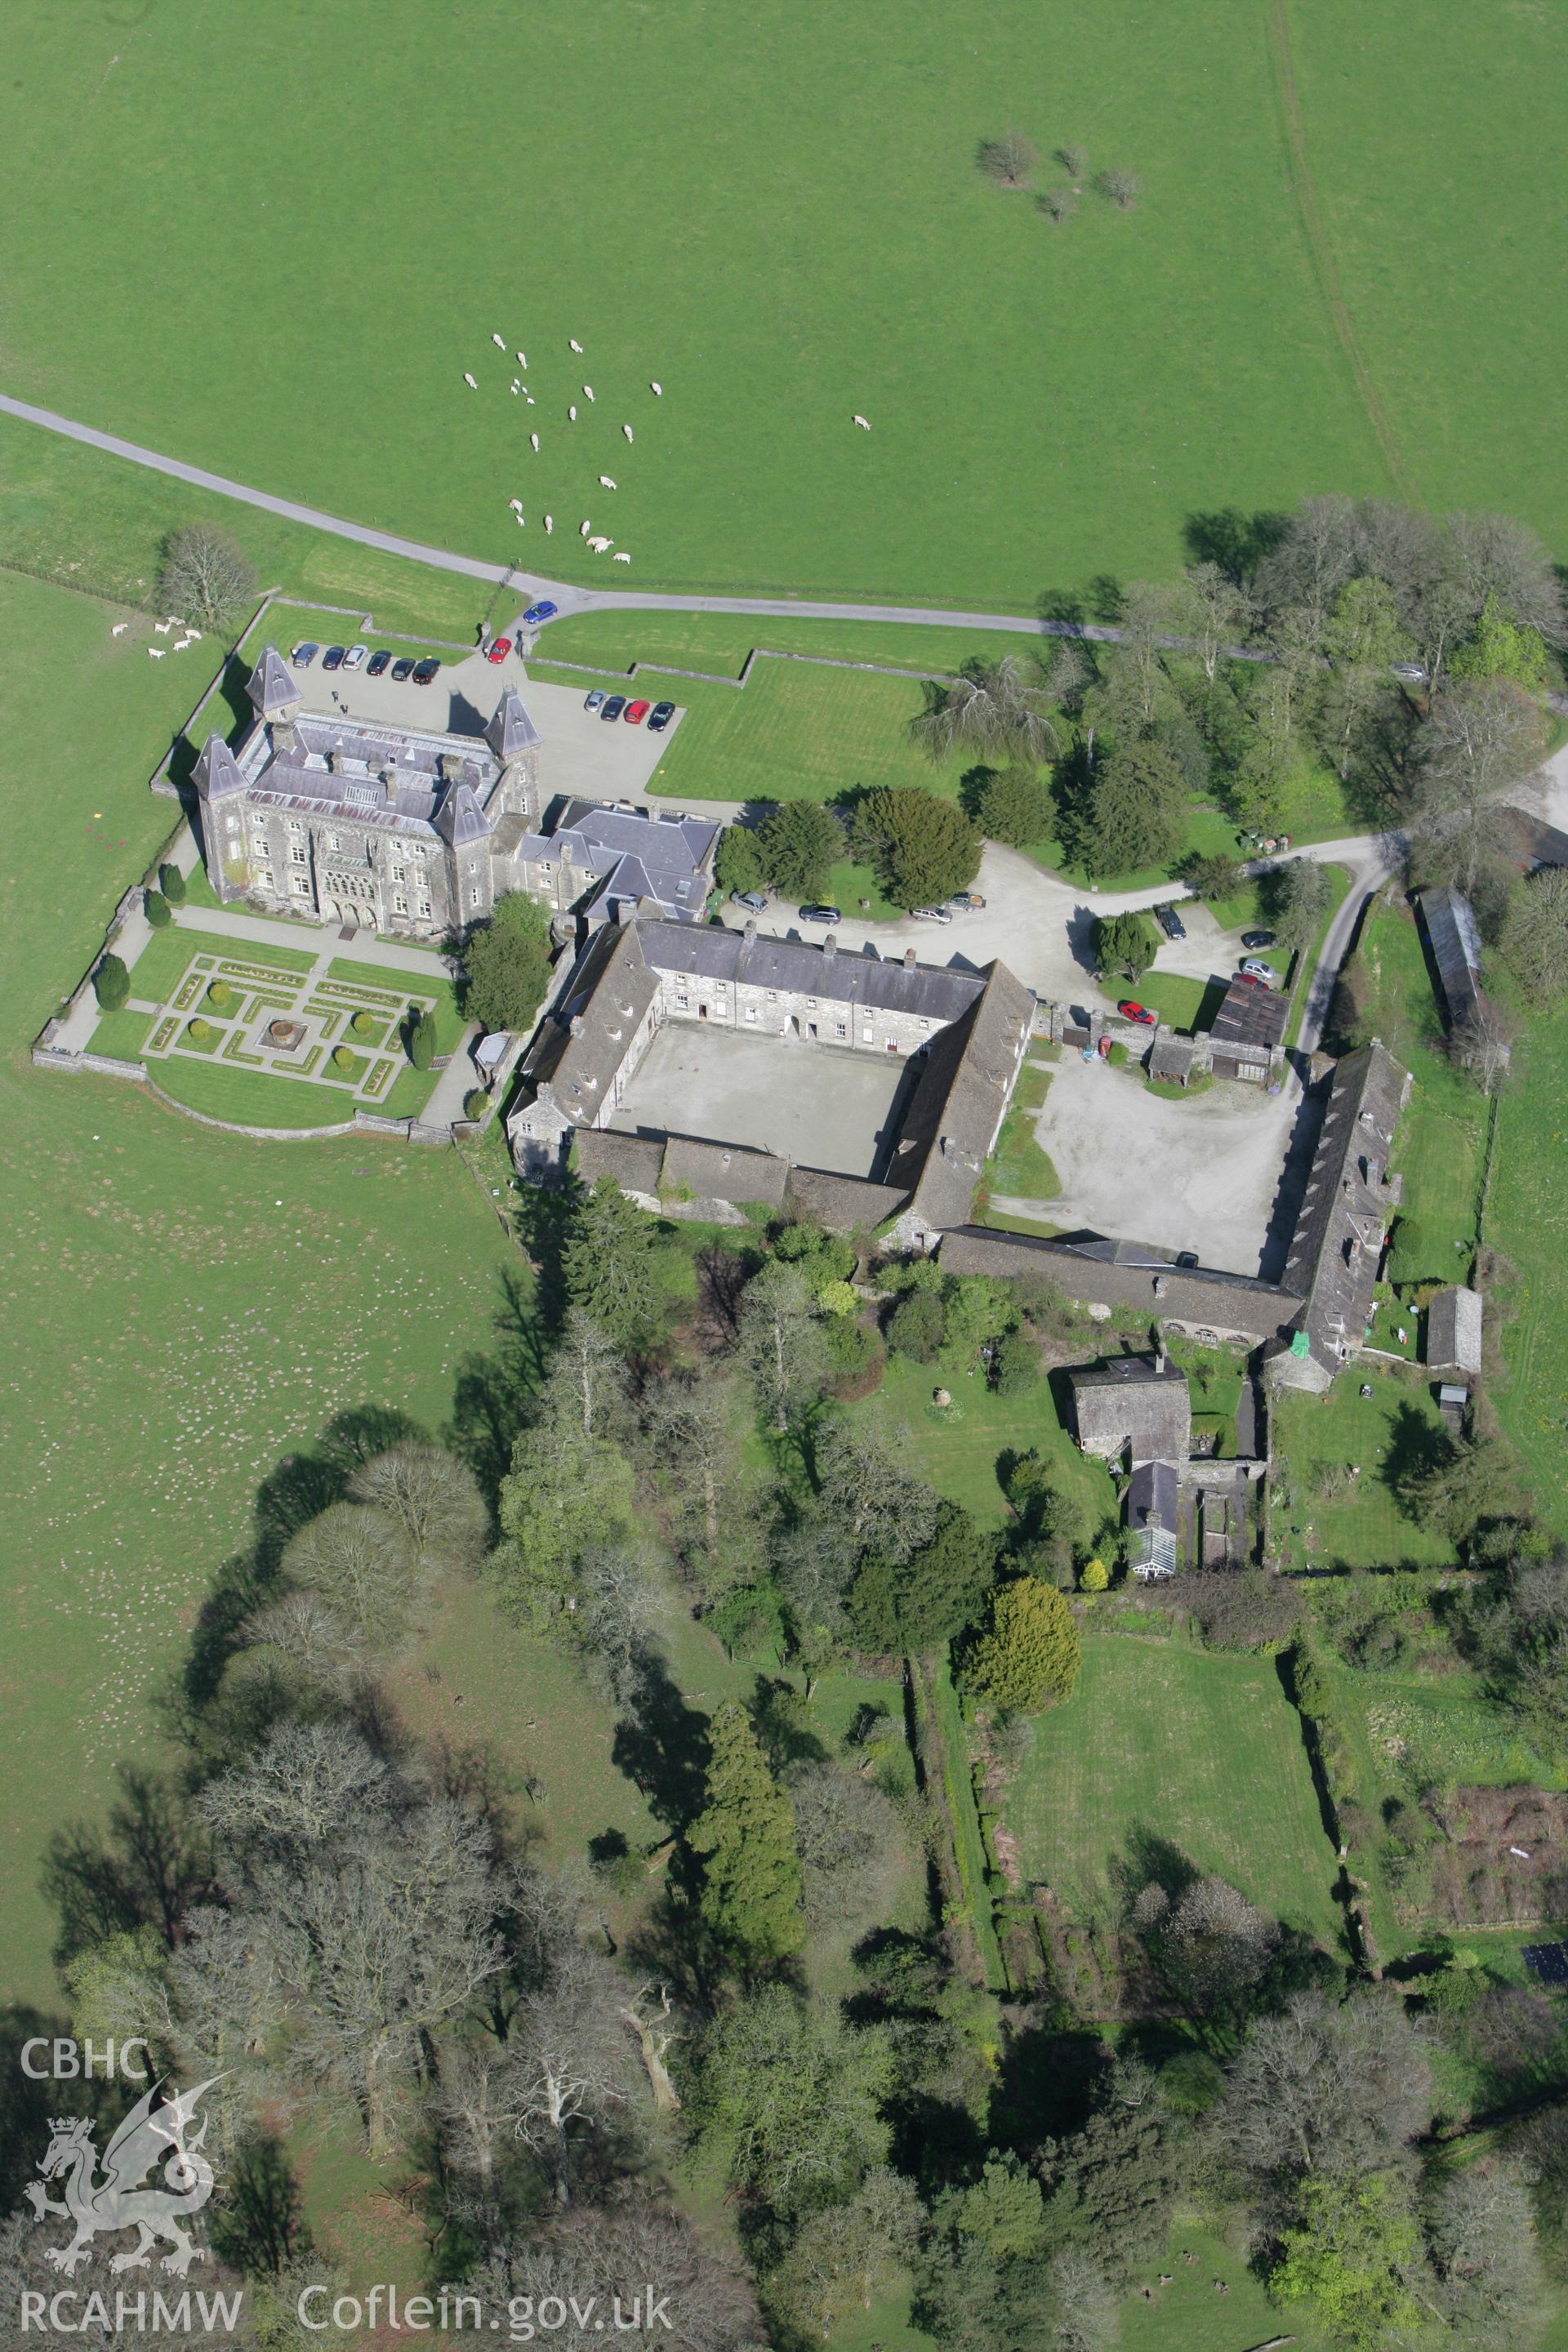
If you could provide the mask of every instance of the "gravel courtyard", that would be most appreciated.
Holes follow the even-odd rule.
[[[610,1126],[627,1132],[643,1127],[769,1150],[801,1166],[861,1177],[871,1175],[907,1069],[902,1060],[778,1039],[732,1034],[713,1026],[670,1022],[657,1033]]]
[[[1088,1227],[1100,1234],[1196,1254],[1205,1265],[1248,1275],[1257,1273],[1298,1107],[1279,1097],[1228,1082],[1182,1101],[1150,1095],[1140,1076],[1074,1055],[1056,1065],[1047,1101],[1037,1120],[1037,1138],[1056,1166],[1062,1191],[1045,1213],[1064,1232]]]

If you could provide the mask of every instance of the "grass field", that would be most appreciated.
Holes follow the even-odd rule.
[[[50,1831],[102,1810],[117,1759],[155,1752],[151,1705],[216,1569],[244,1537],[256,1483],[281,1456],[309,1443],[335,1411],[375,1400],[439,1425],[450,1406],[455,1359],[485,1338],[502,1272],[521,1270],[489,1202],[456,1158],[360,1137],[336,1144],[259,1144],[203,1129],[121,1083],[33,1072],[26,1044],[91,956],[126,878],[142,871],[169,829],[172,810],[144,785],[193,687],[110,645],[100,608],[60,589],[0,577],[0,617],[10,655],[0,680],[0,793],[8,819],[8,856],[0,864],[0,961],[5,1010],[0,1073],[0,1294],[15,1344],[0,1388],[0,1501],[8,1534],[0,1598],[0,1984],[9,1995],[49,1999],[51,1919],[36,1888],[39,1857]],[[47,794],[28,747],[51,744]],[[161,953],[189,934],[163,933],[152,944]]]
[[[1024,1880],[1051,1885],[1069,1906],[1082,1906],[1131,1869],[1137,1883],[1139,1841],[1152,1836],[1173,1844],[1200,1873],[1220,1873],[1268,1912],[1331,1944],[1337,1936],[1333,1853],[1323,1830],[1300,1725],[1272,1660],[1205,1654],[1178,1643],[1087,1633],[1079,1681],[1070,1702],[1031,1722],[1027,1748],[1005,1801],[1006,1825],[1017,1841]]]
[[[994,1523],[1008,1515],[996,1465],[1004,1453],[1037,1449],[1050,1459],[1059,1485],[1079,1495],[1094,1518],[1113,1517],[1117,1507],[1113,1483],[1102,1465],[1079,1452],[1058,1413],[1051,1387],[1043,1381],[1031,1394],[1005,1398],[988,1391],[982,1379],[890,1355],[880,1395],[895,1418],[908,1428],[924,1474],[945,1496],[961,1504],[984,1523]],[[949,1408],[937,1408],[931,1400],[937,1385],[947,1385],[954,1401]]]
[[[1501,1097],[1496,1162],[1487,1219],[1487,1237],[1508,1262],[1497,1291],[1506,1318],[1502,1337],[1507,1369],[1491,1391],[1496,1409],[1524,1465],[1537,1512],[1560,1536],[1568,1533],[1568,1493],[1562,1472],[1568,1436],[1568,1274],[1564,1262],[1568,1213],[1562,1171],[1568,1143],[1568,1028],[1560,1013],[1537,1018],[1516,1050],[1514,1080]]]
[[[1030,607],[1037,594],[1174,567],[1190,515],[1288,505],[1307,489],[1385,490],[1407,475],[1432,503],[1498,502],[1562,537],[1565,493],[1548,454],[1565,330],[1539,291],[1561,231],[1551,21],[1490,0],[1417,44],[1393,3],[1279,12],[1293,39],[1296,114],[1287,117],[1268,16],[1237,0],[1195,0],[1162,17],[1121,4],[1070,19],[957,0],[889,13],[772,1],[721,29],[703,0],[681,0],[632,23],[608,0],[519,20],[491,4],[432,28],[413,7],[246,17],[174,0],[149,15],[95,26],[36,15],[19,31],[0,114],[11,270],[6,379],[13,391],[319,505],[502,561],[543,558],[538,513],[605,515],[649,584],[832,591]],[[1060,229],[976,173],[974,143],[1016,119],[1043,153],[1068,138],[1141,173],[1146,193],[1126,214],[1090,194]],[[252,72],[258,34],[288,54],[293,140],[311,169],[285,184]],[[496,139],[473,131],[476,89],[526,152],[526,238],[494,233]],[[222,164],[192,205],[167,163],[195,123]],[[1331,283],[1304,233],[1294,129],[1327,230]],[[432,167],[410,175],[380,125],[417,119]],[[562,570],[589,562],[561,531],[547,545]],[[522,346],[536,409],[508,393]],[[370,251],[399,260],[394,304]],[[1392,420],[1394,456],[1381,443],[1369,396]]]
[[[1355,1374],[1339,1379],[1326,1396],[1281,1391],[1273,1404],[1276,1471],[1272,1531],[1282,1566],[1361,1569],[1444,1564],[1453,1559],[1452,1545],[1402,1507],[1387,1480],[1394,1465],[1429,1445],[1442,1430],[1429,1389],[1420,1378],[1367,1369],[1364,1377],[1373,1394],[1363,1400]],[[1332,1494],[1324,1486],[1354,1465],[1360,1475]]]

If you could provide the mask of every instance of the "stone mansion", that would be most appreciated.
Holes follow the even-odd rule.
[[[259,911],[433,940],[487,919],[500,896],[523,889],[564,916],[574,909],[590,930],[628,908],[689,924],[705,915],[719,826],[680,814],[572,801],[553,810],[540,773],[541,736],[516,688],[508,688],[481,736],[426,732],[303,711],[299,684],[275,648],[267,647],[247,686],[256,718],[237,748],[211,734],[193,775],[204,864],[220,902],[246,901]]]

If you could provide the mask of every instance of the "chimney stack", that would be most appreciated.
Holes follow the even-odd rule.
[[[916,968],[916,950],[911,946],[904,950],[903,961],[903,970],[912,972]]]
[[[835,936],[830,929],[824,943],[823,952],[826,958],[831,958],[836,955],[837,943]]]

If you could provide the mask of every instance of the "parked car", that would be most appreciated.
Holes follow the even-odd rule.
[[[504,661],[511,651],[511,639],[507,636],[500,636],[493,641],[488,651],[487,658],[490,663],[499,665]]]
[[[667,729],[676,711],[676,706],[672,701],[661,700],[655,705],[648,718],[647,724],[649,733],[661,733]]]
[[[414,657],[401,657],[394,663],[391,672],[391,677],[394,682],[403,682],[408,679],[415,667]]]
[[[360,643],[349,649],[344,656],[343,666],[345,669],[357,670],[365,662],[369,649],[364,644]]]
[[[1414,662],[1401,662],[1391,665],[1392,674],[1403,681],[1418,685],[1426,683],[1428,674],[1422,666]]]
[[[346,649],[341,646],[328,646],[322,656],[322,667],[324,671],[336,671],[343,665]]]
[[[627,703],[623,713],[624,722],[632,725],[640,725],[648,713],[651,704],[645,698],[637,698]]]
[[[371,655],[366,672],[367,677],[380,677],[386,671],[392,660],[390,649],[379,649]]]
[[[321,649],[319,644],[313,641],[305,641],[295,647],[290,658],[292,665],[300,669],[308,668],[311,665]]]
[[[953,919],[952,909],[948,907],[932,905],[910,910],[913,919],[931,920],[946,925],[951,923]]]
[[[764,910],[768,903],[767,893],[760,891],[736,891],[731,893],[731,902],[755,914]]]
[[[1123,1001],[1118,1004],[1118,1012],[1126,1019],[1143,1025],[1157,1025],[1157,1015],[1134,1001]]]
[[[947,902],[948,906],[957,911],[966,911],[984,910],[987,902],[984,896],[976,892],[966,891],[954,894]]]
[[[838,924],[842,919],[841,911],[837,906],[808,904],[800,906],[799,912],[802,920],[831,926]]]
[[[542,600],[528,607],[521,617],[524,625],[536,626],[556,615],[559,607],[552,601]]]
[[[438,674],[441,665],[437,657],[427,657],[418,662],[412,672],[412,681],[417,686],[426,686],[433,682]]]
[[[1275,944],[1276,933],[1268,929],[1253,929],[1242,934],[1241,942],[1244,948],[1252,950],[1268,948]]]
[[[1168,939],[1172,941],[1186,938],[1185,927],[1173,905],[1166,904],[1155,908],[1154,914],[1157,921]]]
[[[605,722],[613,722],[620,718],[626,707],[626,698],[619,695],[612,695],[605,699],[599,711],[599,719]]]
[[[1274,987],[1278,981],[1278,973],[1272,967],[1256,959],[1248,959],[1245,961],[1241,968],[1244,976],[1257,980],[1268,987]]]
[[[1244,971],[1238,971],[1234,977],[1237,983],[1267,989],[1268,984],[1257,975]]]
[[[584,710],[591,713],[599,710],[606,698],[605,689],[595,688],[590,691],[585,698],[584,707]]]

